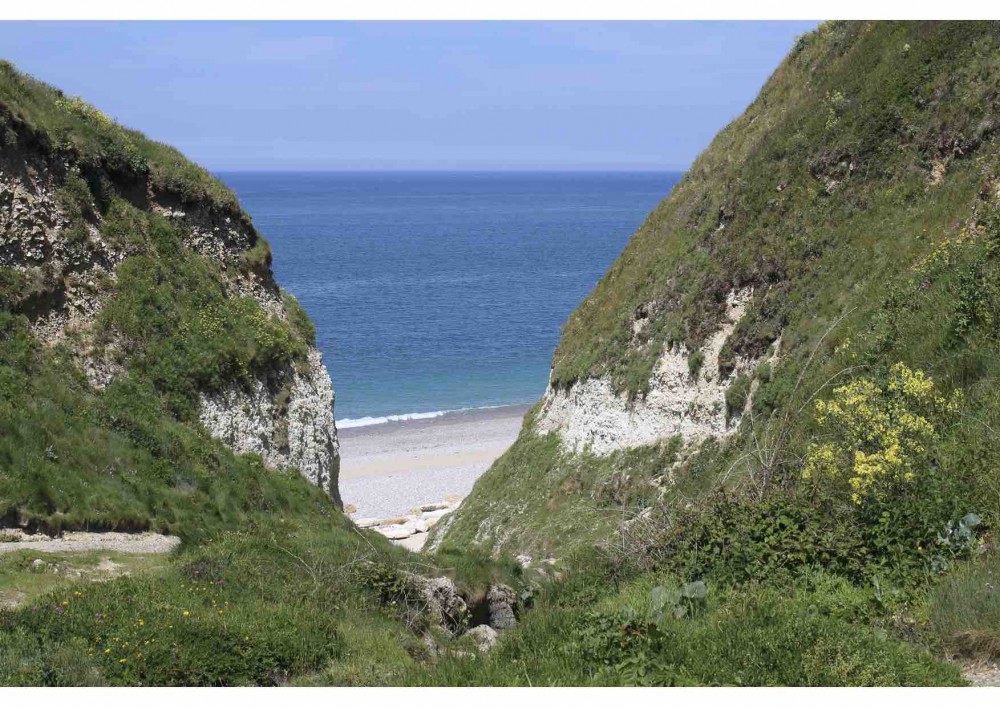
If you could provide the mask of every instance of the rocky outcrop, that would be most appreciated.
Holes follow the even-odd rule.
[[[337,503],[341,504],[338,488],[340,456],[333,413],[334,393],[329,375],[322,363],[319,350],[311,349],[307,363],[298,363],[285,370],[274,372],[266,378],[256,378],[251,390],[235,385],[223,391],[202,394],[199,418],[208,432],[238,453],[257,453],[268,466],[275,468],[294,467],[308,480],[326,490]]]
[[[408,605],[415,604],[420,611],[428,614],[434,623],[452,631],[460,630],[466,624],[468,613],[467,604],[457,590],[453,581],[446,577],[429,577],[407,572],[403,574],[404,591]]]
[[[129,240],[104,237],[101,212],[89,194],[85,171],[101,168],[75,164],[70,157],[54,155],[52,146],[14,118],[7,117],[17,134],[17,147],[0,151],[0,266],[22,273],[28,286],[17,302],[5,304],[27,317],[38,340],[49,346],[70,339],[70,351],[92,387],[103,388],[125,373],[131,344],[116,339],[116,332],[103,331],[101,342],[95,341],[95,322],[104,302],[114,290],[117,267],[131,254]],[[305,359],[276,370],[257,372],[253,384],[201,392],[199,418],[206,429],[236,452],[259,454],[266,465],[276,468],[295,467],[309,480],[325,489],[338,504],[339,448],[333,414],[334,392],[319,351],[311,347]],[[90,182],[102,180],[140,210],[155,213],[179,225],[186,247],[218,264],[222,285],[232,297],[251,296],[270,317],[288,322],[289,312],[271,271],[269,250],[235,201],[186,200],[135,175],[125,177],[97,172],[89,175]],[[68,198],[71,184],[82,185]]]
[[[558,432],[566,449],[575,452],[586,450],[598,455],[605,455],[618,450],[648,445],[679,434],[686,442],[696,442],[709,436],[726,436],[738,427],[739,415],[727,415],[725,393],[738,375],[752,370],[758,362],[739,358],[732,372],[724,376],[720,371],[719,356],[728,338],[744,315],[752,292],[745,290],[728,294],[724,325],[710,337],[701,350],[703,362],[693,374],[688,360],[693,353],[680,346],[664,352],[655,367],[646,396],[634,400],[615,392],[609,379],[604,377],[581,381],[564,390],[551,387],[546,391],[535,429],[542,434]]]
[[[56,197],[56,176],[43,163],[23,164],[5,159],[0,162],[0,265],[24,272],[31,282],[31,290],[18,305],[19,310],[30,317],[35,334],[43,341],[50,343],[61,340],[67,331],[82,328],[96,316],[101,304],[100,291],[114,279],[114,270],[125,256],[101,238],[97,229],[88,225],[79,233],[70,233],[70,223]]]
[[[486,599],[489,611],[489,627],[498,630],[506,630],[516,626],[515,609],[517,602],[517,594],[513,589],[505,585],[491,585],[487,592]]]

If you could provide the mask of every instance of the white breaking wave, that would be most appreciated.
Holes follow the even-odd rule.
[[[381,417],[367,417],[337,420],[336,425],[339,429],[343,429],[383,424],[390,422],[436,418],[444,415],[452,411],[433,411],[435,412],[401,414]]]
[[[404,421],[437,418],[448,414],[461,413],[479,410],[486,410],[513,407],[517,405],[493,405],[487,406],[428,412],[393,415],[378,417],[347,418],[340,420],[336,420],[336,428],[344,429],[376,425]]]

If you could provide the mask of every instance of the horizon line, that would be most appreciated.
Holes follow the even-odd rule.
[[[362,167],[358,168],[342,167],[316,168],[268,168],[264,167],[246,168],[208,168],[210,173],[383,173],[387,172],[404,173],[426,173],[430,172],[447,173],[463,172],[470,173],[495,173],[499,172],[522,173],[528,172],[543,173],[597,173],[601,172],[632,173],[652,173],[685,172],[689,168],[671,167],[612,167],[607,167],[429,167]]]

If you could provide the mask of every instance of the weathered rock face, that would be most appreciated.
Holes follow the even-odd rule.
[[[630,400],[625,394],[616,394],[607,378],[588,379],[577,383],[567,390],[548,389],[543,399],[543,406],[536,422],[536,429],[541,433],[559,432],[566,450],[578,452],[587,449],[594,454],[605,455],[617,450],[649,445],[678,434],[687,442],[696,442],[709,436],[725,436],[736,430],[740,415],[727,416],[725,397],[728,388],[739,374],[752,370],[758,362],[743,359],[736,362],[735,369],[726,377],[720,374],[719,356],[727,339],[745,313],[751,291],[731,292],[727,300],[726,318],[722,327],[710,337],[701,351],[704,359],[700,369],[692,376],[689,365],[690,352],[681,347],[665,352],[657,363],[650,384],[650,390],[642,399]]]
[[[0,151],[0,265],[24,272],[34,284],[33,293],[17,307],[28,317],[35,335],[44,344],[55,344],[73,335],[72,355],[92,386],[102,389],[125,372],[126,344],[114,341],[93,345],[92,326],[116,279],[116,269],[130,253],[102,237],[100,211],[94,206],[83,225],[84,232],[72,232],[70,220],[58,195],[68,176],[76,173],[73,165],[55,159],[37,144],[38,149]],[[340,506],[338,480],[340,457],[333,412],[334,391],[318,350],[310,348],[306,360],[258,374],[252,386],[202,392],[199,419],[208,431],[238,453],[257,452],[269,467],[296,467],[308,480],[323,487]],[[180,226],[188,248],[220,264],[225,288],[231,296],[252,296],[269,316],[285,321],[290,317],[269,266],[269,257],[254,267],[240,267],[244,255],[259,239],[247,217],[237,208],[226,209],[213,204],[179,203],[176,197],[147,188],[134,198],[142,208],[160,215]]]
[[[422,611],[426,611],[434,622],[450,630],[458,630],[465,624],[468,613],[467,603],[458,592],[452,580],[446,577],[429,577],[407,572],[403,574],[408,603],[417,603]]]
[[[486,599],[489,610],[489,627],[498,630],[512,629],[516,624],[514,609],[517,603],[517,594],[513,589],[505,585],[491,585],[487,592]]]
[[[237,452],[259,454],[267,465],[273,467],[295,467],[311,482],[325,489],[337,503],[341,505],[338,487],[340,455],[333,414],[334,394],[329,375],[322,363],[319,350],[311,349],[307,364],[295,364],[284,370],[276,371],[266,379],[256,379],[252,391],[236,385],[224,391],[202,394],[199,419],[208,431]]]
[[[31,271],[36,284],[36,291],[21,308],[31,318],[35,332],[43,341],[52,342],[61,338],[68,329],[91,321],[101,306],[97,294],[102,282],[114,280],[114,270],[124,256],[101,239],[95,229],[90,230],[85,242],[67,236],[68,221],[54,196],[57,177],[43,163],[20,164],[16,159],[0,159],[0,266]]]

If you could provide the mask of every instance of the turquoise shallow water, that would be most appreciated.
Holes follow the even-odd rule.
[[[562,323],[608,268],[642,220],[679,179],[680,173],[480,173],[402,172],[290,173],[221,173],[272,246],[275,272],[280,284],[295,295],[316,323],[318,343],[337,389],[336,417],[341,426],[375,423],[391,416],[432,415],[443,411],[534,402],[543,392]]]

